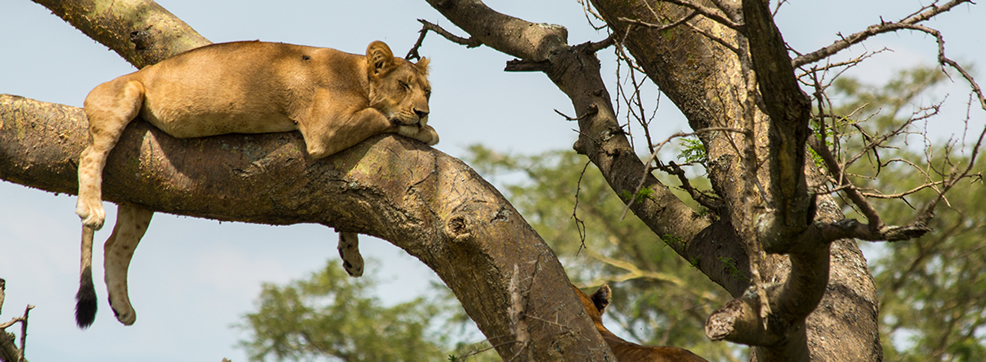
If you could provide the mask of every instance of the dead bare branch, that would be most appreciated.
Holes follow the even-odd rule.
[[[833,80],[839,77],[844,72],[861,63],[865,60],[875,55],[888,51],[893,51],[886,47],[879,50],[864,53],[852,59],[845,61],[833,63],[827,63],[822,67],[814,66],[809,70],[805,70],[805,72],[798,75],[797,76],[799,80],[806,76],[820,72],[826,73],[833,68],[845,67],[832,77]],[[828,87],[822,87],[823,89]]]
[[[836,185],[843,188],[845,194],[861,212],[867,219],[869,226],[875,231],[883,227],[883,222],[878,213],[859,191],[845,178],[843,169],[828,149],[823,141],[816,137],[809,137],[807,142],[811,149],[822,158],[830,175],[840,182]]]
[[[24,313],[20,317],[16,317],[5,323],[0,323],[0,361],[22,362],[26,360],[26,340],[28,325],[29,313],[35,306],[30,304],[26,306]],[[17,323],[21,324],[20,343],[20,347],[14,346],[14,338],[13,334],[6,332],[5,329]],[[0,279],[0,305],[1,307],[4,295],[3,289],[5,288],[3,279]]]
[[[953,0],[938,7],[937,1],[929,5],[923,7],[916,12],[897,22],[886,22],[881,20],[880,24],[872,25],[860,32],[855,33],[847,37],[843,37],[840,32],[840,39],[828,46],[813,52],[797,57],[792,60],[792,65],[796,67],[815,62],[835,54],[853,45],[861,42],[875,35],[896,31],[907,28],[907,27],[929,19],[941,13],[946,12],[958,5],[965,3],[972,3],[972,0]]]

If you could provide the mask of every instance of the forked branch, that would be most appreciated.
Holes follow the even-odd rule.
[[[422,24],[422,28],[419,32],[420,35],[412,48],[405,57],[406,60],[420,59],[421,57],[418,52],[428,31],[432,31],[442,36],[448,40],[454,43],[466,46],[468,48],[474,48],[484,44],[473,37],[467,38],[463,38],[455,35],[436,24],[431,23],[423,19],[416,19]]]
[[[27,305],[22,316],[13,318],[9,321],[4,323],[0,323],[0,361],[17,362],[21,362],[25,361],[26,341],[29,313],[34,307],[33,305]],[[15,343],[15,338],[13,334],[5,331],[5,329],[17,323],[21,323],[20,344],[19,348]],[[2,308],[5,297],[5,280],[0,277],[0,310]]]

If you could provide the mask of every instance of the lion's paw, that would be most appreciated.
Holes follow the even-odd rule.
[[[429,145],[429,146],[433,146],[439,142],[439,137],[437,133],[433,127],[425,125],[425,126],[417,130],[417,133],[412,137]]]
[[[127,302],[126,306],[118,306],[113,304],[111,298],[111,308],[114,313],[116,318],[123,324],[127,326],[133,325],[136,320],[136,314],[133,308]]]
[[[102,203],[98,201],[94,202],[90,201],[88,202],[80,198],[77,204],[76,214],[82,219],[84,226],[93,228],[93,229],[98,230],[102,228],[105,220],[105,209],[103,208]]]

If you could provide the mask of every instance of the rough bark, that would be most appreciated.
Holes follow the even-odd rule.
[[[112,153],[104,173],[104,198],[109,201],[134,203],[156,211],[216,219],[269,224],[315,223],[381,237],[420,259],[442,278],[504,359],[561,360],[565,359],[612,360],[610,353],[587,317],[555,255],[501,194],[462,162],[418,143],[395,135],[377,136],[338,154],[316,161],[307,156],[300,134],[233,135],[182,140],[172,138],[143,121],[133,121]],[[74,194],[77,186],[76,165],[87,138],[85,117],[79,108],[46,103],[9,95],[0,95],[0,178],[46,191]],[[111,7],[104,2],[92,1],[68,5],[58,2],[44,4],[78,28],[102,41],[139,67],[164,58],[159,54],[127,50],[135,46],[122,40],[133,30],[145,30],[137,45],[149,49],[162,49],[166,57],[206,41],[170,42],[186,36],[190,28],[154,26],[156,32],[146,32],[146,14],[163,17],[153,21],[169,24],[181,23],[150,1],[114,1]]]

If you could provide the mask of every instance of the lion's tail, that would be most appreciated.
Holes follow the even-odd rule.
[[[92,257],[93,241],[95,229],[87,226],[83,226],[82,236],[81,255],[80,286],[76,296],[76,321],[78,326],[83,329],[88,328],[94,321],[97,310],[97,299],[94,287],[91,268],[92,264]]]

